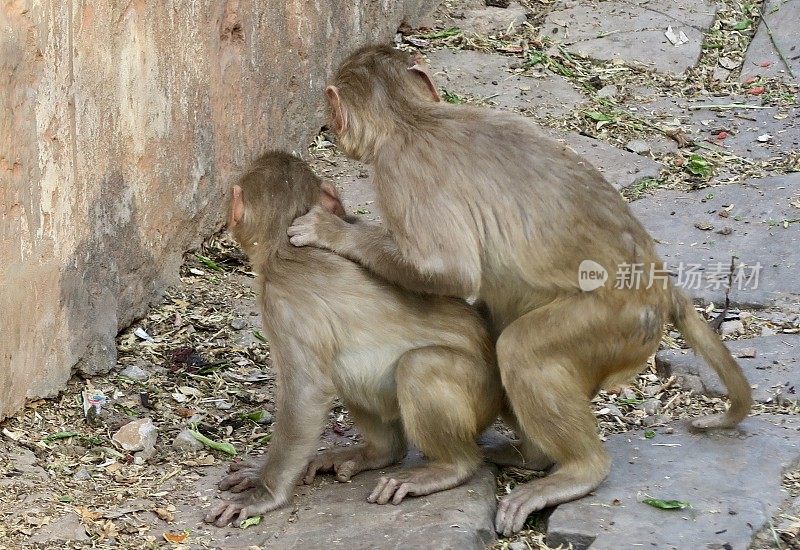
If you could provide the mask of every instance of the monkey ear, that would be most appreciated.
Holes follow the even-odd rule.
[[[422,78],[433,98],[434,102],[441,102],[441,97],[436,87],[433,82],[423,58],[421,54],[417,53],[412,56],[413,65],[407,69]]]
[[[341,133],[347,129],[347,113],[341,100],[338,88],[336,86],[330,85],[325,89],[325,94],[331,109],[336,133]]]
[[[228,224],[230,230],[231,229],[241,222],[244,216],[244,212],[245,208],[243,198],[242,189],[239,185],[235,185],[234,184]]]
[[[344,217],[346,214],[345,210],[338,195],[338,193],[334,186],[329,181],[322,181],[320,185],[322,193],[320,199],[320,205],[329,212],[339,217]]]

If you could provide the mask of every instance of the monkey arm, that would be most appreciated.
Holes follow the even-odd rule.
[[[300,477],[305,472],[308,461],[315,452],[332,399],[319,370],[308,365],[316,364],[318,358],[289,350],[289,354],[276,354],[276,360],[281,359],[278,370],[278,397],[275,425],[266,458],[262,465],[243,469],[229,475],[220,482],[220,488],[253,487],[248,492],[233,500],[220,502],[206,517],[205,521],[221,527],[233,522],[237,524],[249,517],[263,514],[285,505]],[[286,355],[298,355],[291,359]]]
[[[443,259],[436,257],[431,258],[420,255],[404,254],[390,233],[380,226],[366,222],[350,223],[319,208],[314,208],[307,214],[296,219],[288,231],[292,244],[299,246],[311,245],[330,250],[361,265],[378,276],[413,291],[450,296],[468,296],[475,290],[470,277],[456,265],[450,270]]]

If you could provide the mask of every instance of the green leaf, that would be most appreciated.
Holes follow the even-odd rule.
[[[246,519],[240,523],[240,528],[245,529],[249,527],[258,525],[261,523],[262,517],[260,516],[254,516]]]
[[[665,500],[652,498],[648,497],[643,500],[644,503],[659,509],[668,510],[675,510],[684,509],[690,507],[690,504],[688,502],[677,500]]]
[[[691,174],[707,178],[711,175],[712,171],[711,165],[703,156],[696,154],[692,154],[687,162],[686,167]]]
[[[597,111],[585,111],[584,114],[586,117],[598,122],[609,122],[614,120],[614,118],[604,113]]]
[[[652,430],[646,430],[644,433],[644,437],[647,439],[651,439],[655,437],[656,435],[656,431]]]
[[[214,271],[224,271],[218,264],[211,259],[205,256],[199,254],[195,254],[195,258],[203,264],[208,268]]]
[[[446,38],[460,34],[461,30],[457,27],[451,27],[439,31],[435,31],[426,35],[422,35],[421,37],[427,39],[441,39]]]
[[[66,503],[70,503],[74,501],[74,498],[70,495],[62,495],[58,497],[59,502]]]
[[[237,452],[235,448],[231,443],[214,441],[195,430],[191,429],[189,431],[193,437],[206,446],[212,449],[217,450],[232,456],[236,456]]]
[[[443,93],[442,97],[447,103],[456,104],[462,104],[462,98],[456,94],[445,89],[443,89]]]
[[[268,411],[262,410],[257,410],[253,412],[243,415],[245,419],[248,419],[252,421],[257,423],[261,422],[267,412]]]
[[[273,432],[270,432],[260,438],[258,442],[263,445],[268,443],[270,442],[272,438]]]
[[[739,31],[744,30],[748,28],[752,25],[752,20],[748,19],[744,19],[744,20],[737,22],[733,29]]]
[[[45,443],[47,443],[80,435],[78,432],[70,431],[63,431],[59,432],[49,435],[43,439]]]
[[[260,331],[256,330],[257,331],[253,331],[253,335],[258,339],[263,342],[266,343],[268,342],[266,338]]]

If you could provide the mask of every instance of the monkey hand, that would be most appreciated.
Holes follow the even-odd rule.
[[[320,248],[332,249],[344,230],[346,222],[319,206],[315,206],[306,214],[295,219],[287,232],[290,238],[290,242],[295,246],[314,246]]]
[[[206,515],[204,519],[205,523],[211,523],[218,527],[224,527],[230,523],[238,527],[246,518],[262,515],[281,507],[286,504],[287,500],[286,496],[277,496],[264,486],[254,488],[232,500],[223,500]]]

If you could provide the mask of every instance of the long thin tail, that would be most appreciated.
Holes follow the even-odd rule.
[[[691,422],[693,426],[700,429],[719,428],[729,428],[734,426],[747,416],[753,404],[751,388],[740,367],[718,336],[694,308],[691,298],[681,290],[672,286],[672,321],[690,345],[715,371],[727,388],[731,407],[724,413],[699,418]]]

